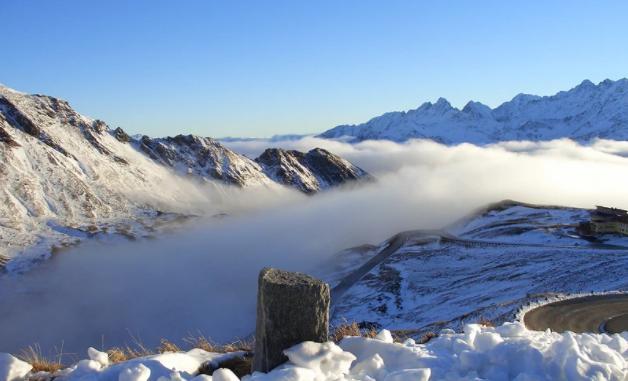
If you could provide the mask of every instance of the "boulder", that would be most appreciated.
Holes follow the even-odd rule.
[[[302,273],[289,272],[271,268],[265,268],[259,273],[258,288],[256,334],[255,354],[252,371],[267,372],[286,361],[284,350],[306,341],[310,341],[322,343],[328,341],[330,294],[329,285],[319,280]]]

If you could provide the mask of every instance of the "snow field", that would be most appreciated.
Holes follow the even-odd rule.
[[[285,351],[289,361],[268,373],[256,373],[243,377],[242,381],[378,381],[495,380],[537,381],[564,380],[604,380],[623,381],[628,379],[628,332],[614,335],[541,332],[527,330],[522,323],[516,322],[493,328],[474,324],[466,325],[463,334],[444,329],[438,337],[425,344],[416,344],[411,338],[402,343],[394,343],[389,331],[383,330],[373,339],[358,337],[347,337],[337,345],[331,342],[324,343],[304,342]],[[89,359],[79,361],[76,365],[57,373],[57,381],[239,381],[229,369],[220,369],[211,376],[196,374],[199,367],[207,361],[219,362],[229,356],[240,355],[208,353],[199,349],[178,353],[167,353],[135,359],[126,362],[110,365],[106,354],[90,348],[88,352]],[[31,369],[29,365],[7,354],[0,354],[0,374],[8,381],[23,380]]]

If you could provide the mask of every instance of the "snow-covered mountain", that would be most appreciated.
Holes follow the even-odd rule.
[[[370,178],[366,172],[340,157],[320,148],[313,149],[306,153],[298,151],[273,148],[264,151],[256,160],[262,167],[265,173],[272,179],[280,183],[294,187],[306,193],[311,193],[351,181]]]
[[[425,138],[448,144],[467,142],[481,144],[512,140],[549,140],[561,138],[569,138],[579,141],[588,141],[595,138],[603,138],[617,140],[628,140],[628,78],[615,81],[606,80],[596,85],[587,79],[570,91],[563,91],[551,96],[540,96],[521,94],[493,109],[481,103],[471,101],[461,110],[454,107],[445,99],[441,98],[435,103],[426,102],[416,109],[403,112],[390,112],[374,118],[363,124],[338,126],[318,135],[324,138],[346,138],[354,142],[372,139],[385,139],[395,141],[403,141],[414,138]]]
[[[213,139],[189,135],[163,138],[131,137],[120,128],[112,129],[103,121],[88,118],[74,111],[67,102],[50,96],[24,94],[0,85],[0,264],[26,250],[38,257],[47,255],[53,245],[69,245],[81,238],[107,231],[134,236],[142,235],[157,219],[169,218],[168,212],[183,214],[196,213],[198,208],[190,209],[190,205],[203,205],[209,201],[199,187],[199,183],[217,186],[221,184],[249,187],[282,188],[287,185],[308,193],[367,176],[364,172],[334,155],[328,154],[333,160],[310,160],[318,165],[310,165],[307,172],[302,172],[302,163],[284,163],[284,169],[292,174],[293,181],[276,181],[276,168],[270,168],[268,174],[262,165],[225,147]],[[335,173],[346,173],[351,168],[353,176],[330,176]],[[313,184],[307,190],[298,184]],[[307,158],[315,154],[300,154]]]

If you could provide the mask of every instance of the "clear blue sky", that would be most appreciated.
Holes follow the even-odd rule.
[[[65,1],[3,0],[0,9],[0,82],[22,91],[48,94],[64,98],[82,113],[105,120],[111,125],[156,136],[189,133],[211,136],[267,136],[278,133],[302,133],[322,131],[338,124],[362,122],[383,112],[408,109],[443,96],[459,107],[471,99],[495,106],[521,91],[543,95],[572,87],[587,77],[595,82],[608,78],[616,79],[628,76],[628,1],[421,1],[172,1],[150,0]]]

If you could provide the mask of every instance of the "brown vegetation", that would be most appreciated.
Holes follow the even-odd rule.
[[[438,336],[439,335],[433,332],[428,332],[421,336],[417,343],[420,344],[424,344],[428,342],[432,339]]]
[[[495,327],[495,326],[494,322],[486,318],[482,317],[480,317],[477,322],[477,324],[478,324],[485,327]]]
[[[22,351],[18,357],[22,360],[28,363],[33,367],[32,371],[33,373],[40,372],[56,372],[64,367],[61,362],[62,352],[59,353],[56,360],[51,360],[42,355],[41,348],[37,345],[33,345],[28,347]]]
[[[356,336],[360,337],[373,338],[377,335],[377,331],[373,328],[367,329],[360,329],[359,325],[355,322],[350,323],[345,323],[338,326],[334,330],[330,335],[330,340],[336,343],[340,342],[344,337],[351,336]]]

